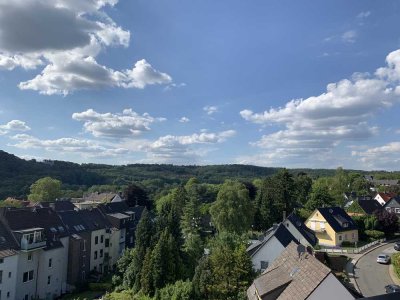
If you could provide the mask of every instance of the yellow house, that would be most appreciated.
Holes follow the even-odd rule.
[[[305,225],[309,228],[314,231],[319,241],[319,245],[330,246],[340,246],[345,241],[354,243],[358,241],[358,231],[356,223],[352,219],[341,207],[327,207],[325,208],[320,208],[316,209],[306,221]]]

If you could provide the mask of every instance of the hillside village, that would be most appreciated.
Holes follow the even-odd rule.
[[[92,290],[105,299],[176,299],[247,299],[251,300],[270,299],[330,299],[352,299],[365,298],[357,284],[351,259],[343,262],[340,255],[361,255],[399,235],[400,199],[395,192],[381,192],[377,190],[395,190],[399,181],[373,181],[369,176],[363,179],[368,188],[367,193],[345,192],[340,197],[341,206],[328,194],[323,194],[315,182],[302,203],[295,195],[294,177],[285,171],[264,179],[260,185],[252,187],[236,181],[227,181],[221,185],[214,201],[203,203],[202,197],[207,194],[201,184],[194,177],[183,186],[173,189],[153,203],[134,185],[123,192],[97,192],[84,194],[81,198],[58,198],[51,201],[51,184],[60,185],[56,179],[44,178],[32,185],[29,200],[9,198],[3,201],[0,210],[1,295],[7,299],[53,299],[66,295]],[[227,282],[226,274],[220,274],[219,280],[205,277],[206,272],[236,272],[234,277],[242,278],[239,285]],[[287,193],[282,199],[284,206],[278,207],[277,186],[281,186]],[[230,205],[237,216],[223,215]],[[265,219],[265,208],[275,212],[270,219]],[[391,262],[399,263],[399,256],[394,255]],[[49,184],[41,191],[39,182]],[[339,169],[339,175],[347,174]],[[157,262],[157,254],[161,260]]]

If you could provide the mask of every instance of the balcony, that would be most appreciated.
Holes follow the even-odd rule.
[[[13,232],[20,238],[21,250],[22,251],[27,252],[46,247],[46,241],[43,233],[44,229],[42,228],[30,228],[32,229],[27,229]]]

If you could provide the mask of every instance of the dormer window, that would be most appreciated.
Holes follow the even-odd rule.
[[[349,223],[345,222],[344,224],[343,222],[343,227],[346,228],[349,226]]]

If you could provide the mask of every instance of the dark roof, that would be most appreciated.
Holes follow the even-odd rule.
[[[82,216],[78,211],[63,211],[58,213],[62,221],[68,229],[71,234],[75,234],[83,232],[89,231],[89,227],[87,225],[85,220]]]
[[[322,208],[317,209],[322,215],[332,228],[335,232],[339,232],[352,230],[356,230],[358,229],[356,224],[353,220],[342,208],[338,207],[326,207]]]
[[[290,233],[282,223],[281,222],[278,226],[270,228],[265,234],[263,239],[262,240],[251,245],[247,248],[247,253],[251,256],[252,256],[256,253],[274,236],[279,240],[283,247],[285,247],[293,241],[297,242],[296,238]]]
[[[376,200],[375,199],[371,200],[364,200],[358,201],[358,203],[365,213],[369,215],[373,214],[375,211],[380,210],[382,209],[382,205]]]
[[[17,253],[16,251],[19,247],[18,248],[18,244],[14,238],[4,225],[0,221],[0,258],[11,256]]]
[[[397,208],[400,204],[400,196],[397,196],[390,199],[390,200],[386,202],[384,206],[383,206],[384,208],[393,206],[393,203]]]
[[[90,209],[86,209],[78,211],[78,212],[86,222],[86,224],[89,229],[90,230],[94,231],[96,230],[109,228],[112,226],[109,222],[101,212],[98,208],[92,208]]]
[[[310,245],[315,246],[318,242],[318,240],[314,232],[305,225],[302,221],[295,213],[291,213],[287,218],[293,225],[302,235],[308,242]]]
[[[59,200],[61,201],[45,202],[41,202],[40,201],[39,206],[43,208],[44,207],[48,208],[49,207],[53,209],[58,212],[59,211],[67,211],[76,209],[76,206],[71,202],[67,200]]]
[[[11,231],[17,231],[34,228],[43,228],[47,237],[52,237],[55,235],[61,237],[68,236],[68,230],[64,226],[63,222],[55,211],[50,208],[32,207],[34,208],[9,208],[5,210],[3,216],[7,223]]]
[[[122,213],[131,209],[124,200],[121,202],[114,202],[103,204],[98,205],[98,208],[104,213]]]

